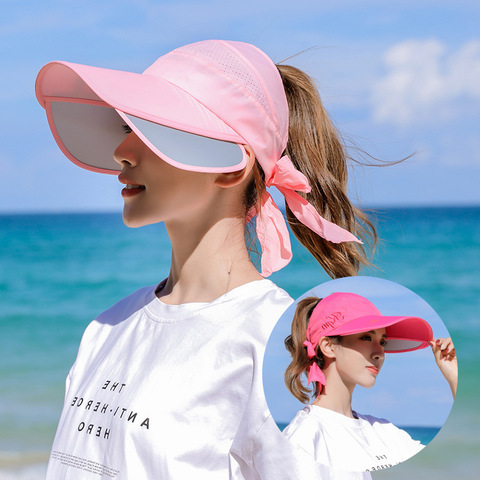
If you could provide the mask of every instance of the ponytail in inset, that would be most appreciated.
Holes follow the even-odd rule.
[[[303,195],[315,208],[322,217],[344,228],[363,240],[366,244],[371,243],[374,247],[377,239],[375,228],[364,213],[351,203],[347,195],[347,155],[345,146],[324,108],[316,88],[310,77],[297,68],[286,65],[277,65],[283,81],[289,108],[289,138],[285,152],[298,170],[306,176],[311,187],[311,192]],[[356,275],[362,264],[368,265],[365,249],[359,244],[352,242],[334,244],[322,238],[296,219],[286,204],[287,220],[293,232],[298,239],[312,254],[330,276],[334,278]]]
[[[291,362],[285,371],[284,378],[287,389],[299,400],[303,403],[308,403],[312,395],[316,398],[322,390],[317,381],[315,381],[312,390],[302,382],[302,374],[307,379],[308,370],[314,361],[321,370],[325,365],[325,358],[317,344],[315,350],[316,355],[313,359],[308,357],[307,348],[304,344],[309,321],[313,311],[317,305],[322,299],[315,297],[307,297],[298,302],[292,322],[291,330],[291,334],[285,339],[284,343],[292,358]],[[332,343],[341,344],[341,336],[328,336]]]
[[[289,391],[299,400],[303,403],[308,403],[311,394],[318,395],[318,389],[316,381],[313,392],[302,381],[302,375],[306,373],[311,363],[311,359],[309,359],[306,347],[302,344],[306,339],[306,332],[311,314],[320,300],[316,297],[308,297],[298,302],[296,310],[292,321],[291,334],[284,340],[285,346],[291,355],[292,361],[286,370],[284,377],[285,383]],[[324,365],[319,365],[320,369]]]

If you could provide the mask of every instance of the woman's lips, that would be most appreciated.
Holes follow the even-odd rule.
[[[122,189],[121,194],[123,198],[131,197],[139,194],[145,190],[145,186],[140,184],[136,184],[131,178],[128,178],[126,172],[123,171],[119,174],[118,179],[120,183],[125,185],[125,188]]]
[[[378,375],[379,371],[376,367],[372,366],[367,366],[369,367],[366,367],[369,371],[376,375]]]
[[[121,192],[122,197],[125,198],[131,197],[139,194],[145,190],[145,186],[143,185],[134,183],[131,178],[130,180],[124,172],[121,172],[118,178],[120,183],[125,185]]]
[[[145,190],[145,187],[142,185],[131,184],[127,184],[126,186],[121,192],[122,197],[125,198],[137,195]]]

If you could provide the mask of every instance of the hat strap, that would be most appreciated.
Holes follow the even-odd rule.
[[[321,217],[315,209],[307,200],[297,193],[297,191],[308,193],[311,189],[306,177],[299,171],[295,167],[288,156],[283,156],[276,164],[272,175],[266,182],[267,187],[274,186],[284,195],[287,205],[298,220],[313,231],[326,240],[335,243],[350,241],[361,243],[354,235],[341,227]],[[256,231],[262,249],[261,270],[262,275],[266,277],[287,265],[292,257],[291,245],[288,231],[284,217],[268,192],[264,191],[261,198],[261,208],[256,221]]]

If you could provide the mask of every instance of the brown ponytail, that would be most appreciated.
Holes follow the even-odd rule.
[[[311,315],[314,309],[321,299],[314,297],[308,297],[298,302],[292,322],[291,333],[284,341],[285,346],[291,355],[292,359],[284,374],[284,380],[288,390],[299,400],[303,403],[309,403],[310,396],[317,397],[319,392],[318,382],[314,382],[312,390],[302,382],[302,374],[307,378],[307,370],[312,361],[308,356],[306,347],[303,344],[306,339],[306,332]],[[315,350],[317,356],[313,359],[321,369],[324,367],[325,359],[317,344]],[[333,342],[338,343],[341,341],[339,336],[333,336],[329,337]]]
[[[297,68],[286,65],[277,65],[282,77],[289,108],[289,139],[285,153],[289,156],[296,168],[306,176],[312,188],[311,192],[303,195],[325,219],[333,222],[354,234],[366,244],[374,247],[377,240],[375,228],[365,214],[351,203],[347,195],[347,153],[341,138],[329,118],[314,84],[310,77]],[[361,265],[370,265],[363,246],[353,242],[334,244],[322,238],[298,221],[286,205],[287,220],[293,232],[298,239],[312,254],[330,276],[334,278],[356,275]]]
[[[350,159],[342,139],[330,120],[321,100],[315,85],[310,77],[295,67],[281,64],[277,66],[281,75],[289,107],[289,139],[285,151],[297,169],[306,176],[312,188],[311,192],[307,194],[300,193],[310,202],[322,217],[344,228],[354,234],[373,250],[377,241],[376,230],[366,214],[352,204],[347,195],[347,160]],[[286,204],[287,221],[296,237],[310,252],[332,278],[356,275],[361,265],[370,265],[364,246],[354,242],[335,244],[325,240],[298,221]],[[258,203],[266,187],[263,171],[257,162],[253,169],[253,176],[244,193],[245,214],[255,205],[258,211]]]
[[[291,333],[284,341],[285,346],[292,356],[292,361],[285,371],[284,378],[287,389],[299,400],[303,403],[308,403],[312,391],[302,383],[301,377],[306,371],[312,361],[308,358],[306,347],[302,344],[306,339],[306,333],[309,319],[313,310],[320,300],[315,297],[308,297],[298,302],[292,322]],[[318,394],[317,388],[315,383],[314,395]]]

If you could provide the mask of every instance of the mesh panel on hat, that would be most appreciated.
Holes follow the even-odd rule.
[[[202,41],[202,42],[191,44],[177,49],[177,51],[191,54],[203,59],[214,66],[243,87],[260,103],[269,117],[273,119],[272,110],[262,85],[256,74],[247,63],[243,61],[239,54],[234,52],[229,46],[217,41]]]

